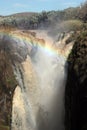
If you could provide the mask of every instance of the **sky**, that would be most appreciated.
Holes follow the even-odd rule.
[[[0,15],[8,15],[21,12],[40,12],[46,10],[44,11],[56,10],[60,10],[70,7],[75,7],[79,5],[85,1],[86,0],[0,0]]]

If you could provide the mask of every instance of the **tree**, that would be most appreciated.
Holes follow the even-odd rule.
[[[81,4],[79,15],[79,18],[83,20],[85,22],[87,22],[87,1],[83,4]]]

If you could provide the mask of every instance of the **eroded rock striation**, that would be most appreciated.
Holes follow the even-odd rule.
[[[12,109],[12,103],[15,87],[19,84],[17,80],[16,76],[14,72],[16,62],[18,64],[19,64],[25,60],[28,54],[29,56],[32,50],[34,54],[36,48],[34,48],[34,52],[33,49],[33,42],[32,45],[31,45],[26,42],[29,42],[32,38],[34,41],[34,36],[30,33],[28,33],[29,39],[29,40],[26,40],[26,37],[27,33],[20,31],[20,33],[18,32],[13,31],[13,32],[6,30],[2,29],[4,30],[0,30],[0,129],[4,129],[8,130],[11,125]],[[23,41],[21,41],[21,37],[22,37],[25,36],[23,40],[22,38]],[[18,38],[17,39],[18,34],[20,34]]]

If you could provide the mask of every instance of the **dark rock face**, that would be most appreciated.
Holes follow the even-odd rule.
[[[66,87],[65,92],[65,124],[65,130],[87,130],[87,32],[83,32],[85,33],[82,33],[78,36],[71,53],[68,58],[68,75]]]
[[[12,103],[12,99],[15,87],[16,87],[17,83],[16,79],[15,78],[11,64],[11,62],[9,58],[7,53],[2,49],[0,47],[0,127],[2,130],[1,126],[10,126],[11,118]]]
[[[27,51],[26,43],[24,43],[24,42],[20,40],[10,36],[11,35],[4,35],[6,34],[2,35],[2,38],[1,35],[0,36],[1,37],[0,40],[0,48],[1,48],[8,53],[9,56],[11,60],[19,62],[21,62],[25,59],[27,54],[28,54],[28,49]]]

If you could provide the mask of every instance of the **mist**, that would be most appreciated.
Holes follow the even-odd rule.
[[[65,59],[61,56],[55,53],[51,52],[45,52],[47,51],[43,48],[38,48],[38,50],[35,56],[32,60],[33,60],[33,64],[40,81],[39,82],[41,89],[40,107],[40,111],[38,113],[37,121],[38,126],[38,130],[55,130],[59,129],[60,130],[64,130],[64,94],[66,78],[65,67],[65,63],[66,63]],[[38,123],[39,120],[40,123]],[[51,41],[46,41],[49,42]]]
[[[31,51],[27,56],[25,60],[21,64],[15,63],[14,70],[18,83],[19,81],[19,86],[16,87],[13,100],[12,120],[12,130],[22,130],[20,129],[27,130],[64,130],[64,117],[65,113],[64,108],[64,97],[65,87],[67,75],[67,68],[66,59],[63,54],[63,51],[61,54],[56,51],[51,51],[53,50],[49,49],[54,47],[54,39],[47,35],[47,33],[43,31],[37,31],[37,33],[36,37],[43,38],[44,38],[45,42],[44,46],[33,46]],[[49,44],[49,48],[47,49],[48,44]],[[20,43],[21,45],[21,40]],[[17,99],[15,98],[18,97]],[[21,114],[20,112],[21,109]]]

